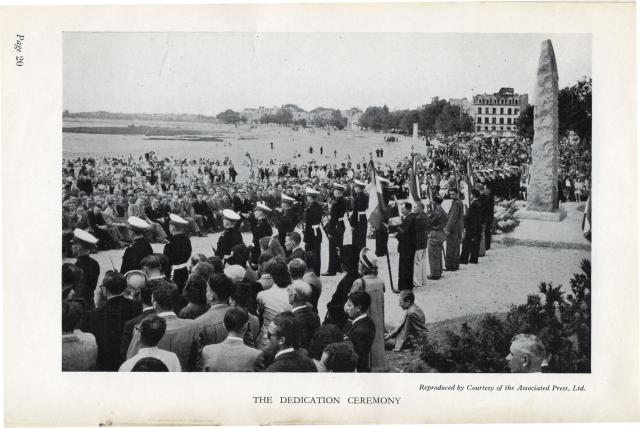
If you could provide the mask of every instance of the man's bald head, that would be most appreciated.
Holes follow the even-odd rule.
[[[300,280],[294,280],[289,288],[289,296],[290,304],[297,306],[302,306],[311,300],[312,294],[312,288],[307,282]]]
[[[529,334],[517,334],[512,340],[509,354],[506,358],[509,364],[512,373],[525,373],[540,372],[542,363],[546,356],[546,350],[543,344],[537,336]]]

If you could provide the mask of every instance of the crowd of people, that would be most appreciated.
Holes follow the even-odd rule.
[[[491,247],[495,199],[526,198],[527,153],[521,157],[525,144],[502,150],[492,143],[451,140],[427,146],[427,155],[411,155],[392,165],[365,161],[336,165],[269,161],[267,168],[249,158],[251,170],[262,168],[263,173],[235,182],[236,170],[231,160],[158,158],[154,152],[142,156],[65,159],[63,166],[63,255],[77,261],[63,264],[63,370],[133,371],[137,370],[176,371],[368,371],[385,369],[385,348],[398,351],[412,347],[425,328],[425,313],[415,304],[414,287],[422,287],[467,263],[476,264]],[[387,256],[391,237],[397,240],[399,259],[397,289],[404,316],[401,324],[389,330],[384,323],[385,279],[378,277],[378,258]],[[380,181],[385,205],[383,227],[371,228],[369,217],[370,177]],[[120,269],[107,271],[99,287],[100,266],[90,255],[98,250],[125,248]],[[321,322],[317,312],[323,277],[343,274]],[[211,256],[192,254],[191,237],[222,231]],[[322,237],[329,246],[328,270],[320,274]],[[252,245],[244,245],[242,231],[252,234]],[[162,253],[153,253],[152,242],[165,244]],[[420,197],[409,192],[415,176]],[[344,243],[345,229],[351,228],[351,243]],[[375,238],[375,250],[367,248],[367,238]]]

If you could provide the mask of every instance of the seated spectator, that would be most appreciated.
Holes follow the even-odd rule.
[[[239,307],[235,307],[228,310],[224,317],[224,325],[228,333],[227,338],[222,342],[218,344],[207,345],[202,350],[202,359],[203,371],[218,372],[239,372],[260,371],[264,370],[262,352],[244,344],[243,339],[246,333],[249,323],[249,315],[245,309]]]
[[[316,365],[318,372],[327,372],[326,368],[321,361],[324,350],[326,346],[332,343],[342,342],[344,339],[344,334],[334,325],[330,324],[326,324],[319,327],[316,331],[311,341],[309,349],[309,357],[313,359],[313,361]]]
[[[165,334],[166,328],[166,323],[165,319],[156,315],[149,315],[138,324],[137,328],[140,334],[139,336],[140,344],[137,354],[126,361],[120,366],[119,371],[124,372],[131,371],[138,361],[144,358],[154,358],[159,360],[172,372],[180,372],[181,368],[180,361],[175,353],[158,348],[158,344]]]
[[[537,336],[530,334],[519,334],[514,336],[511,342],[510,351],[506,358],[512,373],[537,373],[541,372],[541,367],[546,357],[546,351],[544,345]]]
[[[151,301],[157,316],[164,318],[166,325],[166,331],[157,346],[161,349],[175,353],[179,359],[182,371],[193,371],[196,367],[198,352],[198,330],[197,326],[193,320],[183,319],[178,318],[173,309],[178,296],[178,290],[175,284],[165,279],[157,280],[159,284],[153,288]],[[139,329],[135,329],[132,339],[127,352],[127,358],[131,358],[136,355],[141,346],[140,333]]]
[[[189,276],[184,287],[183,294],[188,303],[179,313],[179,317],[185,319],[195,319],[209,310],[206,300],[207,281],[201,276],[196,274]]]
[[[76,302],[62,300],[62,371],[89,371],[95,369],[98,352],[98,349],[95,337],[89,333],[85,333],[77,329],[77,327],[81,319],[83,311],[81,304]]]
[[[267,335],[269,326],[273,319],[278,313],[291,310],[287,288],[291,282],[290,276],[284,260],[278,259],[274,259],[269,266],[269,273],[273,278],[276,285],[265,291],[260,292],[257,296],[257,314],[261,322],[260,344],[259,349],[265,346],[269,343]]]
[[[216,274],[209,280],[206,295],[209,305],[209,310],[194,320],[199,331],[200,348],[207,345],[221,343],[227,336],[227,332],[224,326],[224,316],[229,309],[229,298],[233,290],[233,283],[230,278],[223,274]]]
[[[322,362],[328,372],[355,372],[357,364],[358,358],[351,342],[342,342],[340,343],[330,343],[325,349],[322,356]]]
[[[397,352],[403,349],[408,349],[412,348],[417,344],[419,336],[426,332],[425,315],[423,311],[415,303],[415,296],[413,292],[409,290],[401,290],[399,297],[399,305],[404,311],[403,321],[394,329],[389,333],[385,335],[385,349],[392,349]]]
[[[292,310],[296,323],[297,340],[295,348],[307,356],[310,344],[315,332],[320,327],[320,321],[317,313],[314,312],[309,301],[312,296],[312,289],[310,285],[300,279],[296,279],[288,288],[289,296],[289,302],[292,306]]]
[[[311,359],[294,349],[296,341],[296,323],[293,314],[289,311],[285,311],[275,316],[269,325],[267,337],[269,342],[267,347],[276,351],[273,363],[272,362],[266,370],[270,372],[317,372],[316,366]]]
[[[169,369],[163,362],[156,358],[147,357],[141,359],[132,367],[131,372],[169,372]]]
[[[371,301],[369,294],[363,291],[357,291],[350,294],[345,305],[345,312],[353,322],[346,334],[345,339],[351,342],[358,357],[357,372],[371,372],[371,350],[375,335],[375,331],[376,327],[374,322],[367,314]]]

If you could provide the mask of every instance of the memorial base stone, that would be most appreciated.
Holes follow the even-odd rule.
[[[552,212],[542,211],[533,211],[525,209],[519,210],[516,214],[519,218],[524,219],[528,219],[546,221],[560,222],[565,218],[567,214],[565,208],[560,207]]]

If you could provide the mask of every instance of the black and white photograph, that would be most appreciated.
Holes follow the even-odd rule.
[[[61,208],[62,235],[61,371],[108,372],[529,373],[591,373],[591,333],[592,139],[592,84],[592,36],[587,33],[158,32],[65,31],[62,35],[62,116]]]

